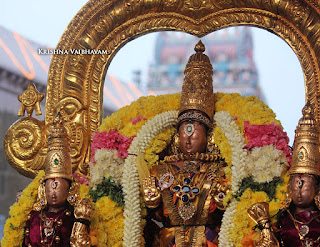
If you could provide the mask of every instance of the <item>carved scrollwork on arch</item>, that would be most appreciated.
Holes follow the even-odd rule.
[[[39,170],[43,169],[47,151],[46,145],[46,138],[45,127],[44,123],[32,117],[26,117],[19,120],[13,124],[7,132],[5,138],[5,154],[8,161],[13,168],[14,168],[20,173],[25,176],[33,178]]]
[[[295,52],[301,64],[304,73],[306,88],[306,98],[316,105],[316,116],[320,121],[320,92],[319,83],[320,71],[319,67],[320,57],[320,10],[318,5],[315,1],[307,0],[272,0],[266,1],[244,0],[210,0],[200,1],[178,0],[106,0],[102,1],[91,0],[79,12],[68,26],[59,43],[57,49],[86,49],[107,50],[107,54],[99,55],[76,55],[72,54],[60,55],[54,55],[51,64],[49,73],[46,106],[46,124],[50,123],[57,105],[66,98],[71,97],[82,104],[81,117],[81,125],[87,133],[89,142],[93,132],[98,128],[102,114],[102,88],[107,68],[118,50],[131,40],[148,33],[163,30],[183,31],[201,37],[209,33],[222,28],[238,25],[247,25],[259,27],[274,33],[286,41]],[[89,144],[85,153],[83,148],[81,152],[83,161],[88,160]],[[70,126],[77,121],[73,118],[69,118],[70,130],[75,128]],[[77,133],[75,139],[81,134]]]

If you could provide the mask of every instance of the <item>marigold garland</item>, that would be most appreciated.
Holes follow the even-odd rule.
[[[4,228],[4,237],[2,238],[1,245],[3,247],[10,247],[21,246],[24,236],[24,229],[28,214],[32,211],[33,204],[35,203],[37,196],[37,192],[39,185],[39,181],[44,175],[44,171],[40,171],[36,177],[22,192],[19,200],[10,207],[9,217],[6,221]]]
[[[227,131],[219,126],[214,129],[215,140],[223,156],[228,164],[228,166],[225,170],[226,176],[230,184],[233,183],[234,193],[238,190],[237,187],[242,179],[248,176],[247,170],[238,168],[233,164],[244,164],[239,167],[245,167],[244,157],[248,157],[248,153],[242,148],[250,141],[244,138],[244,124],[247,120],[253,125],[266,125],[273,124],[278,126],[282,129],[280,122],[275,119],[275,115],[270,108],[254,96],[244,97],[238,94],[231,94],[215,93],[215,112],[225,111],[229,113],[227,130],[232,122],[238,137],[237,141],[233,141]],[[136,135],[142,127],[146,125],[147,121],[151,119],[158,114],[171,110],[177,110],[179,105],[179,94],[167,95],[143,97],[130,105],[121,109],[104,120],[98,131],[107,131],[114,130],[123,135],[129,138]],[[132,246],[138,246],[142,243],[140,238],[142,227],[141,219],[140,198],[137,196],[139,188],[138,182],[139,178],[136,169],[132,165],[136,163],[136,156],[129,156],[125,161],[125,165],[130,164],[131,166],[124,169],[126,179],[123,183],[127,183],[127,190],[126,194],[132,198],[124,201],[132,206],[128,206],[134,210],[129,213],[124,212],[125,218],[133,217],[131,222],[135,223],[132,232],[125,231],[124,237],[128,236],[128,242]],[[143,140],[144,146],[132,148],[136,145],[131,145],[132,149],[128,153],[137,153],[143,151],[149,166],[151,166],[159,160],[158,154],[161,153],[170,141],[175,130],[171,128],[160,133],[155,136],[148,136],[147,133],[155,133],[150,129],[145,132],[146,139]],[[250,234],[254,235],[251,230],[233,229],[233,220],[238,218],[236,207],[241,207],[242,198],[241,196],[238,206],[238,201],[231,199],[233,194],[229,194],[226,199],[231,200],[231,204],[224,215],[219,239],[228,246],[240,239],[239,243]],[[275,199],[270,202],[270,212],[280,208],[287,181],[285,179],[284,183],[276,187]],[[260,199],[259,192],[252,192],[252,198]],[[242,231],[243,234],[237,235],[237,238],[230,237],[230,234]],[[247,227],[250,219],[248,217],[247,222]],[[239,151],[235,152],[235,148]],[[243,161],[239,163],[239,159]],[[134,242],[130,242],[133,238]],[[124,226],[126,229],[126,222]]]
[[[253,224],[247,215],[243,213],[254,203],[262,201],[272,202],[272,211],[276,208],[280,209],[279,199],[274,197],[279,186],[279,184],[282,184],[282,179],[279,178],[282,174],[284,166],[283,163],[287,162],[286,159],[285,154],[272,145],[255,148],[256,152],[248,153],[244,148],[244,138],[239,135],[240,131],[234,120],[227,111],[220,111],[215,114],[214,118],[218,127],[223,131],[228,141],[232,151],[232,165],[231,169],[232,171],[231,178],[232,176],[231,190],[236,196],[240,196],[236,211],[232,208],[227,208],[227,210],[223,217],[221,229],[219,236],[219,242],[221,246],[231,246],[235,244],[237,246],[242,246],[242,240],[246,238],[249,234],[252,234],[251,228]],[[262,184],[252,181],[252,174],[256,175],[259,172],[261,176],[272,177],[275,182],[267,184]],[[262,169],[269,165],[265,162],[271,162],[270,167],[271,166],[276,165],[283,169],[280,170],[276,170],[270,175],[269,169]],[[265,189],[271,192],[270,193],[269,198],[264,191],[258,191]],[[263,162],[256,162],[255,158],[261,158]],[[255,188],[256,192],[254,192],[249,188]],[[231,198],[229,193],[226,198],[227,199]],[[233,202],[232,207],[235,207],[236,202]],[[248,193],[251,192],[249,199],[248,197]],[[246,182],[249,178],[250,183]],[[272,163],[272,159],[274,160],[274,164]],[[265,194],[267,198],[264,198]]]
[[[137,100],[131,103],[131,104],[120,109],[109,117],[106,118],[101,124],[99,128],[99,132],[102,132],[104,130],[108,131],[112,129],[117,131],[121,134],[130,137],[136,135],[141,128],[147,121],[151,119],[155,116],[159,114],[164,112],[178,109],[180,102],[180,94],[170,94],[166,95],[152,96],[145,97],[141,97]],[[133,124],[131,118],[142,116],[140,117],[142,120],[135,124]]]
[[[95,231],[94,233],[97,239],[97,247],[104,246],[122,246],[123,230],[123,224],[124,220],[122,207],[117,206],[115,202],[108,197],[103,195],[95,204],[95,211],[91,223],[92,226]]]

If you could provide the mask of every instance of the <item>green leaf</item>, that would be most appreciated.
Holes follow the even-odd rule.
[[[249,188],[253,191],[255,192],[258,191],[264,191],[268,196],[270,200],[274,199],[276,191],[276,188],[278,185],[283,183],[283,179],[279,177],[275,177],[271,182],[261,183],[256,182],[253,180],[253,176],[249,176],[249,177],[244,178],[241,182],[239,189],[235,196],[236,198],[237,199],[241,197],[245,190]]]
[[[96,185],[94,189],[90,189],[89,194],[94,202],[95,202],[100,198],[104,196],[108,196],[109,197],[114,201],[116,202],[117,206],[119,206],[123,207],[124,205],[124,200],[122,186],[114,183],[111,177],[107,177],[109,178],[103,178],[102,182],[101,183]]]

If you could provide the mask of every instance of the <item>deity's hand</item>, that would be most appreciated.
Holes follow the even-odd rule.
[[[93,215],[94,211],[94,207],[93,203],[90,199],[85,197],[77,204],[74,210],[74,214],[76,219],[84,219],[90,221]]]
[[[146,178],[145,178],[143,182],[143,197],[147,207],[150,208],[154,208],[158,207],[161,201],[161,195],[157,186],[156,185],[156,179],[154,176],[150,176]]]
[[[70,239],[70,243],[71,247],[80,247],[91,246],[91,243],[89,235],[87,230],[87,226],[86,225],[79,222],[75,222],[73,227],[72,232]]]
[[[71,247],[79,247],[90,246],[90,239],[88,229],[89,229],[90,221],[92,218],[94,212],[94,208],[93,203],[89,198],[83,198],[77,205],[74,210],[75,222],[73,226],[72,233],[70,239],[70,243]]]

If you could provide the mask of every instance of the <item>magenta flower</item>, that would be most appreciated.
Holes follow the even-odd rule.
[[[286,156],[289,165],[291,164],[292,152],[290,146],[288,146],[289,140],[287,133],[283,131],[282,127],[274,123],[266,125],[250,125],[249,121],[245,121],[244,126],[245,136],[249,142],[248,143],[245,148],[250,149],[257,147],[261,147],[267,145],[273,144],[277,150],[283,151]]]
[[[104,131],[100,132],[95,132],[93,137],[93,141],[91,147],[91,161],[94,162],[94,157],[96,150],[104,148],[107,149],[113,150],[117,150],[118,152],[117,153],[118,157],[124,158],[128,156],[128,151],[127,151],[134,137],[129,138],[123,135],[122,135],[115,130],[111,130],[108,132]]]
[[[146,118],[144,118],[140,115],[137,117],[131,118],[131,121],[134,125],[143,120],[146,120]]]
[[[87,180],[85,176],[81,176],[77,173],[74,173],[72,174],[74,178],[77,178],[80,184],[89,185],[89,181]]]

